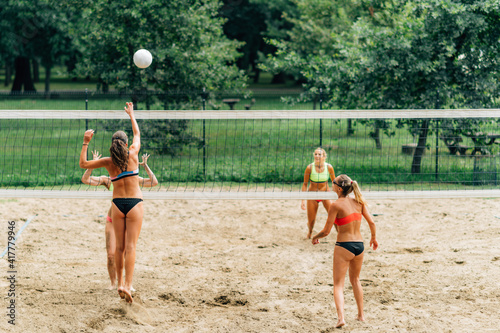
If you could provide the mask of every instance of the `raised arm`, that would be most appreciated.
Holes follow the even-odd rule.
[[[110,183],[110,178],[106,176],[94,177],[96,176],[91,176],[92,170],[93,169],[87,169],[83,175],[81,179],[82,183],[89,185],[94,186],[104,185],[107,189],[109,189]],[[93,160],[97,160],[100,159],[101,155],[96,151],[92,151],[93,159]]]
[[[132,125],[133,135],[133,142],[129,149],[132,153],[134,153],[138,154],[140,150],[141,143],[140,142],[140,133],[138,125],[134,114],[133,103],[127,101],[126,105],[125,110],[130,117]]]
[[[312,244],[318,244],[320,238],[323,238],[329,235],[334,224],[335,219],[338,213],[338,210],[335,204],[332,204],[329,209],[328,213],[328,217],[325,225],[322,231],[321,231],[312,238]]]
[[[304,176],[303,184],[301,190],[302,192],[306,192],[307,190],[307,186],[310,179],[311,169],[311,165],[308,165],[308,166],[305,171]],[[306,204],[305,199],[302,199],[301,202],[301,209],[306,210]]]
[[[80,155],[79,166],[84,169],[95,169],[107,166],[110,160],[110,158],[109,157],[97,160],[88,161],[87,158],[87,154],[88,146],[91,140],[94,133],[95,132],[91,129],[90,129],[85,132],[83,142],[81,153]]]
[[[142,158],[143,160],[139,164],[144,166],[145,169],[149,177],[150,178],[140,178],[140,185],[143,187],[152,187],[157,186],[158,182],[156,177],[147,164],[147,159],[148,159],[150,155],[148,154],[143,154]]]

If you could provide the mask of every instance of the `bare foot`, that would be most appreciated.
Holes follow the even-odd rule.
[[[125,297],[124,287],[119,287],[118,290],[119,295],[121,299],[124,299]]]
[[[307,239],[311,239],[312,233],[312,231],[309,231],[307,235]]]
[[[365,320],[364,316],[359,316],[356,318],[359,322],[360,321],[364,322]]]
[[[338,328],[342,327],[346,324],[344,320],[339,320],[336,325],[335,327]]]
[[[131,292],[135,292],[136,290],[132,285],[130,289]]]
[[[125,294],[125,301],[128,303],[133,303],[133,299],[130,291],[129,291],[125,289],[123,291]]]
[[[117,288],[116,284],[110,284],[110,286],[106,289],[110,290],[113,290]]]

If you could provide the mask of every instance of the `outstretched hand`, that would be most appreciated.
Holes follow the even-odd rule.
[[[88,144],[91,140],[93,136],[94,132],[94,130],[90,129],[86,131],[84,135],[84,144]]]
[[[138,164],[141,165],[145,165],[147,164],[147,160],[150,156],[150,155],[145,153],[145,154],[142,155],[142,161]]]
[[[314,237],[312,239],[312,244],[314,245],[319,244],[319,239]]]
[[[99,153],[96,149],[95,151],[92,151],[93,159],[94,160],[98,160],[100,159],[102,155],[100,154]]]
[[[126,106],[124,108],[126,112],[129,116],[132,116],[134,114],[133,103],[131,102],[126,102]]]

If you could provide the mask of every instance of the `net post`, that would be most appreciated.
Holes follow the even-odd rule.
[[[321,87],[319,90],[319,106],[320,112],[322,109],[323,95],[323,91]],[[320,134],[319,132],[320,140],[319,147],[322,147],[322,130],[323,132],[322,125],[322,120],[321,118],[319,119],[320,125]]]
[[[436,144],[435,159],[435,180],[437,181],[439,177],[438,170],[439,162],[439,118],[436,118],[435,121],[436,131],[435,136],[436,134],[436,139],[435,146]],[[437,92],[436,109],[440,109],[439,91],[438,89]]]
[[[203,137],[202,141],[203,145],[203,174],[204,180],[206,177],[206,137],[205,124],[205,120],[204,118],[202,122],[203,124]],[[205,111],[206,109],[206,99],[208,96],[208,92],[207,94],[206,89],[204,86],[202,93],[201,92],[202,102],[202,110]]]
[[[88,88],[85,88],[85,110],[88,111]],[[88,130],[88,119],[85,119],[85,129]]]

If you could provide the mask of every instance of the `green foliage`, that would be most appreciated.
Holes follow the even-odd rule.
[[[330,98],[326,107],[349,109],[424,109],[440,107],[453,108],[479,108],[497,106],[496,98],[499,92],[498,75],[500,63],[500,32],[498,25],[500,10],[497,3],[491,0],[471,1],[442,0],[408,1],[399,0],[371,2],[355,2],[353,7],[341,1],[330,2],[302,0],[298,8],[302,8],[300,19],[296,21],[290,42],[275,41],[280,51],[271,63],[272,69],[281,69],[299,72],[307,81],[305,87],[314,94],[321,87]],[[430,132],[425,121],[416,123],[401,121],[425,144],[425,138]],[[314,5],[345,9],[334,11],[322,11],[325,15],[318,15]],[[414,160],[412,166],[421,162]]]
[[[104,86],[115,86],[119,91],[138,92],[144,91],[148,86],[160,91],[201,91],[204,87],[208,90],[236,90],[244,88],[244,77],[233,64],[238,54],[236,50],[239,44],[224,37],[222,29],[223,19],[216,17],[220,3],[214,0],[204,1],[170,1],[166,2],[158,0],[147,1],[131,0],[113,2],[100,0],[91,2],[83,11],[80,28],[75,33],[83,33],[82,51],[84,58],[79,72],[98,77]],[[133,63],[133,55],[140,47],[149,50],[153,56],[153,64],[145,70],[137,68]],[[135,98],[140,99],[139,93]]]
[[[0,0],[0,46],[3,50],[0,54],[0,61],[12,66],[14,58],[21,56],[39,60],[43,66],[50,68],[57,63],[62,63],[70,57],[75,50],[75,46],[70,34],[72,27],[71,22],[76,19],[75,9],[66,5],[65,1],[45,0]]]

